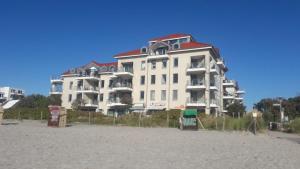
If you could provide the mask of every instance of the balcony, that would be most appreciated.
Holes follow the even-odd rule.
[[[100,79],[98,75],[97,77],[97,74],[93,72],[92,72],[88,74],[83,73],[85,74],[79,74],[76,78],[76,80],[85,80],[83,79],[90,80],[99,81]]]
[[[218,58],[217,61],[217,65],[218,65],[223,69],[225,69],[226,68],[224,59],[222,58]]]
[[[236,81],[232,80],[227,80],[227,79],[223,81],[223,86],[227,86],[230,87],[228,86],[232,87],[236,86]]]
[[[228,93],[226,93],[223,95],[223,99],[227,99],[230,100],[235,98],[235,96]]]
[[[110,98],[107,103],[107,106],[110,107],[114,107],[127,106],[127,104],[121,102],[121,98],[117,97],[115,98]]]
[[[234,98],[237,100],[242,101],[243,101],[244,98],[239,96]]]
[[[217,104],[217,100],[213,99],[211,99],[210,102],[210,107],[217,108],[218,107]]]
[[[63,81],[61,77],[62,76],[52,76],[50,80],[51,83],[63,83]]]
[[[205,107],[206,105],[205,99],[203,98],[188,98],[186,104],[186,106],[191,107]]]
[[[96,100],[91,100],[91,99],[86,102],[88,103],[82,103],[81,105],[82,107],[86,107],[97,108],[98,106],[98,101]]]
[[[123,67],[122,68],[118,68],[118,69],[116,72],[115,71],[113,75],[117,77],[133,77],[133,68],[127,68]]]
[[[75,92],[80,93],[89,93],[98,94],[99,92],[99,87],[95,87],[91,86],[88,87],[84,86],[85,87],[81,86],[78,86],[77,89],[77,91]]]
[[[204,89],[206,88],[205,83],[206,82],[202,79],[192,79],[192,80],[187,82],[187,87],[185,87],[189,90],[199,90]]]
[[[62,94],[62,90],[54,89],[51,88],[49,94],[52,95],[61,95]]]
[[[149,60],[154,60],[163,59],[167,59],[170,57],[166,54],[159,54],[157,55],[151,55],[146,58]]]
[[[217,86],[216,86],[215,82],[210,82],[210,90],[218,90]]]
[[[113,84],[110,88],[110,92],[116,92],[118,91],[123,92],[121,91],[126,92],[130,92],[134,89],[132,89],[132,84],[130,83],[115,83],[117,84]]]
[[[190,66],[188,66],[187,71],[187,73],[196,73],[205,72],[206,70],[205,66],[205,62],[192,62]]]
[[[245,91],[239,90],[235,93],[242,95],[240,94],[245,94]]]

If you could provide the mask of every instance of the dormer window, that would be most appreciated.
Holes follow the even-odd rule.
[[[158,48],[155,50],[155,54],[158,55],[165,55],[167,51],[167,48]]]
[[[148,48],[144,47],[142,48],[141,49],[141,53],[144,53],[142,54],[147,53],[147,49]]]
[[[173,47],[173,49],[179,49],[179,44],[174,44]]]

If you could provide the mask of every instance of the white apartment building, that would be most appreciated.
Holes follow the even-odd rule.
[[[6,101],[13,100],[17,100],[24,96],[25,91],[24,90],[10,87],[0,87],[0,103],[2,103]]]
[[[104,114],[135,112],[152,113],[150,112],[161,110],[194,108],[203,113],[217,115],[226,111],[226,107],[234,100],[241,100],[243,99],[236,83],[232,86],[227,84],[228,80],[224,77],[227,69],[218,49],[212,45],[195,41],[194,37],[188,34],[172,34],[163,37],[155,38],[150,40],[147,45],[138,49],[118,54],[114,56],[117,62],[103,64],[95,62],[68,71],[56,78],[51,79],[52,86],[49,94],[57,94],[61,95],[62,101],[62,105],[68,109],[72,108],[72,104],[76,99],[80,101],[80,105],[82,109],[101,111]],[[230,99],[225,97],[229,92],[235,97]]]

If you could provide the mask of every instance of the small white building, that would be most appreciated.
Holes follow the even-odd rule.
[[[24,97],[25,90],[24,92],[24,90],[10,87],[0,87],[0,103],[3,103],[7,101],[14,100],[18,100],[23,97]]]

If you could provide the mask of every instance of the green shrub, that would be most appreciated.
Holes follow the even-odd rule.
[[[292,132],[299,133],[300,133],[300,118],[298,118],[294,119],[290,124],[290,127],[292,131]]]

